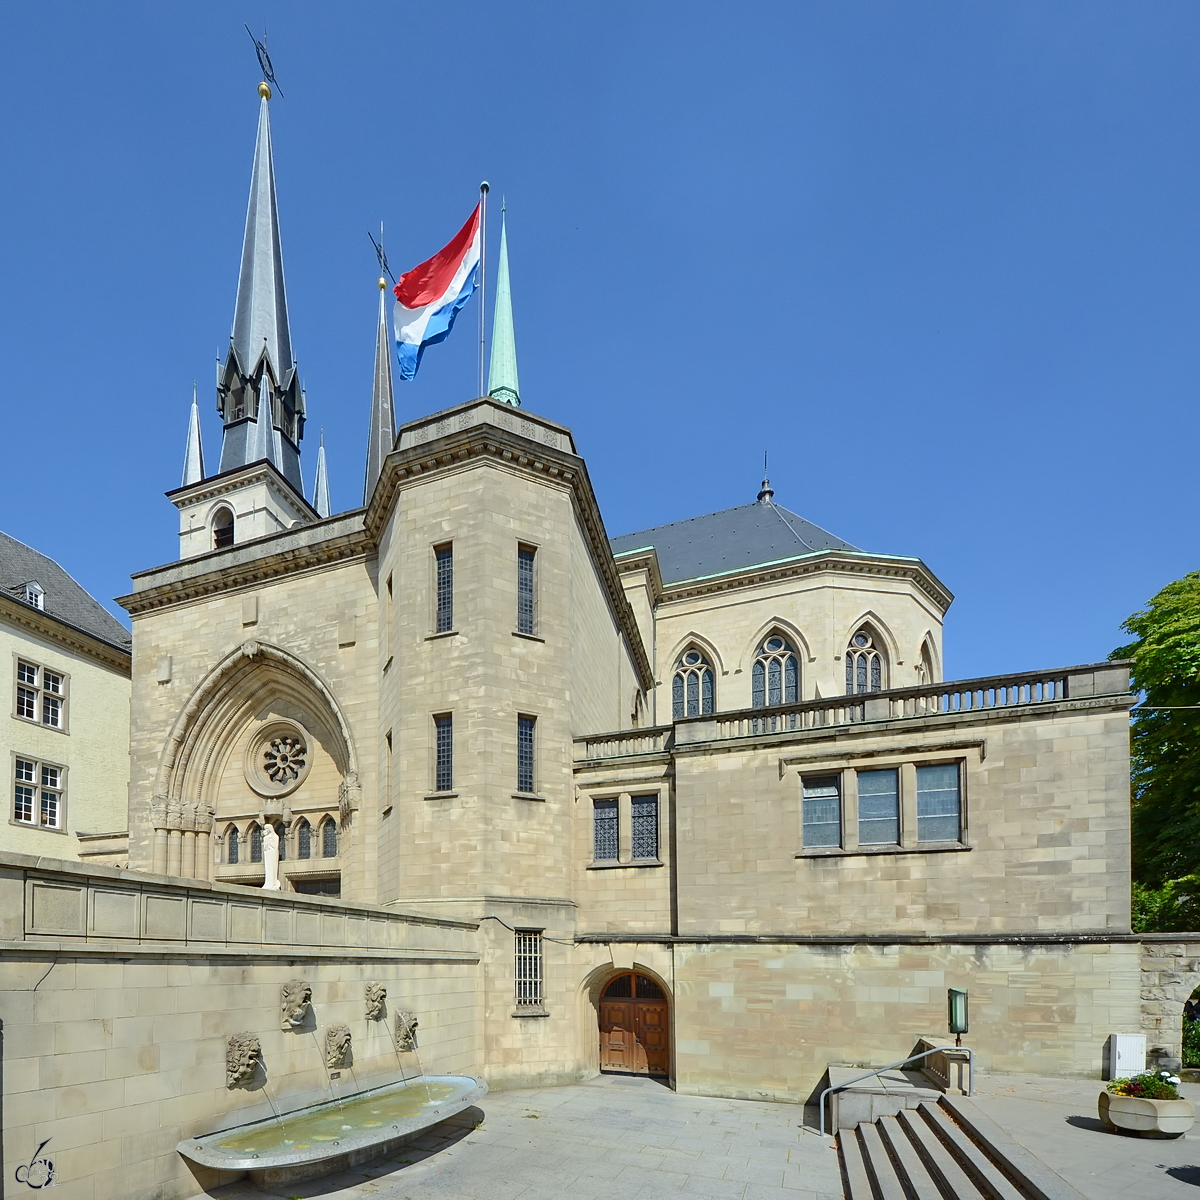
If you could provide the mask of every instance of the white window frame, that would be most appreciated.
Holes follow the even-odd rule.
[[[69,718],[70,674],[56,666],[49,666],[31,657],[13,653],[12,717],[22,722],[57,733],[67,734],[69,730]],[[33,695],[34,716],[30,717],[21,712],[20,701],[22,692]],[[45,721],[47,701],[58,702],[58,724],[49,723]],[[23,668],[31,668],[36,674],[32,681],[22,678]],[[56,687],[46,688],[47,673],[58,682]]]
[[[10,756],[9,789],[9,825],[63,834],[67,833],[67,766],[53,761],[42,759],[37,756],[14,751]],[[17,787],[31,789],[31,820],[19,819],[16,815]],[[57,823],[53,825],[44,823],[41,818],[46,795],[56,799]],[[56,783],[48,783],[44,771],[56,772]],[[31,771],[23,770],[18,778],[18,764],[29,764]]]

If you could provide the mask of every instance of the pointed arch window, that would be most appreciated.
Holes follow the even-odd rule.
[[[231,825],[228,830],[226,836],[226,862],[230,865],[235,865],[239,864],[240,848],[239,833],[237,827]]]
[[[711,665],[701,651],[693,647],[685,651],[678,660],[672,683],[673,719],[711,714],[714,710],[714,672]]]
[[[297,835],[297,857],[302,860],[312,858],[312,831],[311,826],[307,820],[302,818],[298,824]]]
[[[338,851],[338,831],[335,822],[331,819],[326,819],[322,827],[322,857],[329,858],[337,857]]]
[[[253,863],[261,863],[263,859],[262,828],[256,823],[251,825],[249,831],[250,861]]]
[[[846,694],[857,694],[882,691],[884,687],[885,665],[882,650],[870,628],[864,625],[852,637],[845,656],[846,684]]]
[[[760,707],[797,703],[799,698],[799,671],[798,658],[792,645],[780,634],[774,633],[764,639],[760,646],[754,663],[752,675],[752,707]]]

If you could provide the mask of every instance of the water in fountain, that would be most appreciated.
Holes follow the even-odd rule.
[[[263,1070],[264,1080],[264,1091],[266,1095],[274,1117],[280,1129],[282,1139],[286,1145],[287,1139],[287,1127],[270,1083],[269,1077],[266,1067],[260,1060],[259,1064]]]
[[[334,1088],[332,1076],[326,1060],[325,1053],[317,1034],[316,1027],[311,1031],[317,1050],[319,1060],[325,1073],[327,1085],[332,1099],[336,1102],[339,1109],[343,1108],[343,1102],[338,1090]]]
[[[403,1082],[407,1082],[404,1073],[404,1068],[402,1054],[399,1050],[391,1020],[385,1011],[383,1022],[391,1039]],[[418,1077],[421,1081],[431,1102],[433,1098],[430,1092],[415,1044],[414,1039],[412,1052],[417,1061]]]

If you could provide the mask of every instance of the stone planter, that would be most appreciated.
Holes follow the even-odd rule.
[[[1099,1117],[1104,1124],[1122,1134],[1150,1138],[1176,1138],[1191,1129],[1194,1123],[1195,1111],[1193,1104],[1186,1099],[1162,1100],[1116,1095],[1105,1091],[1100,1093],[1098,1104]]]

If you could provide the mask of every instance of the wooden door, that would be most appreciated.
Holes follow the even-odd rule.
[[[599,1062],[601,1070],[658,1075],[669,1075],[669,1006],[661,988],[651,978],[635,973],[625,973],[608,982],[599,1004]]]

